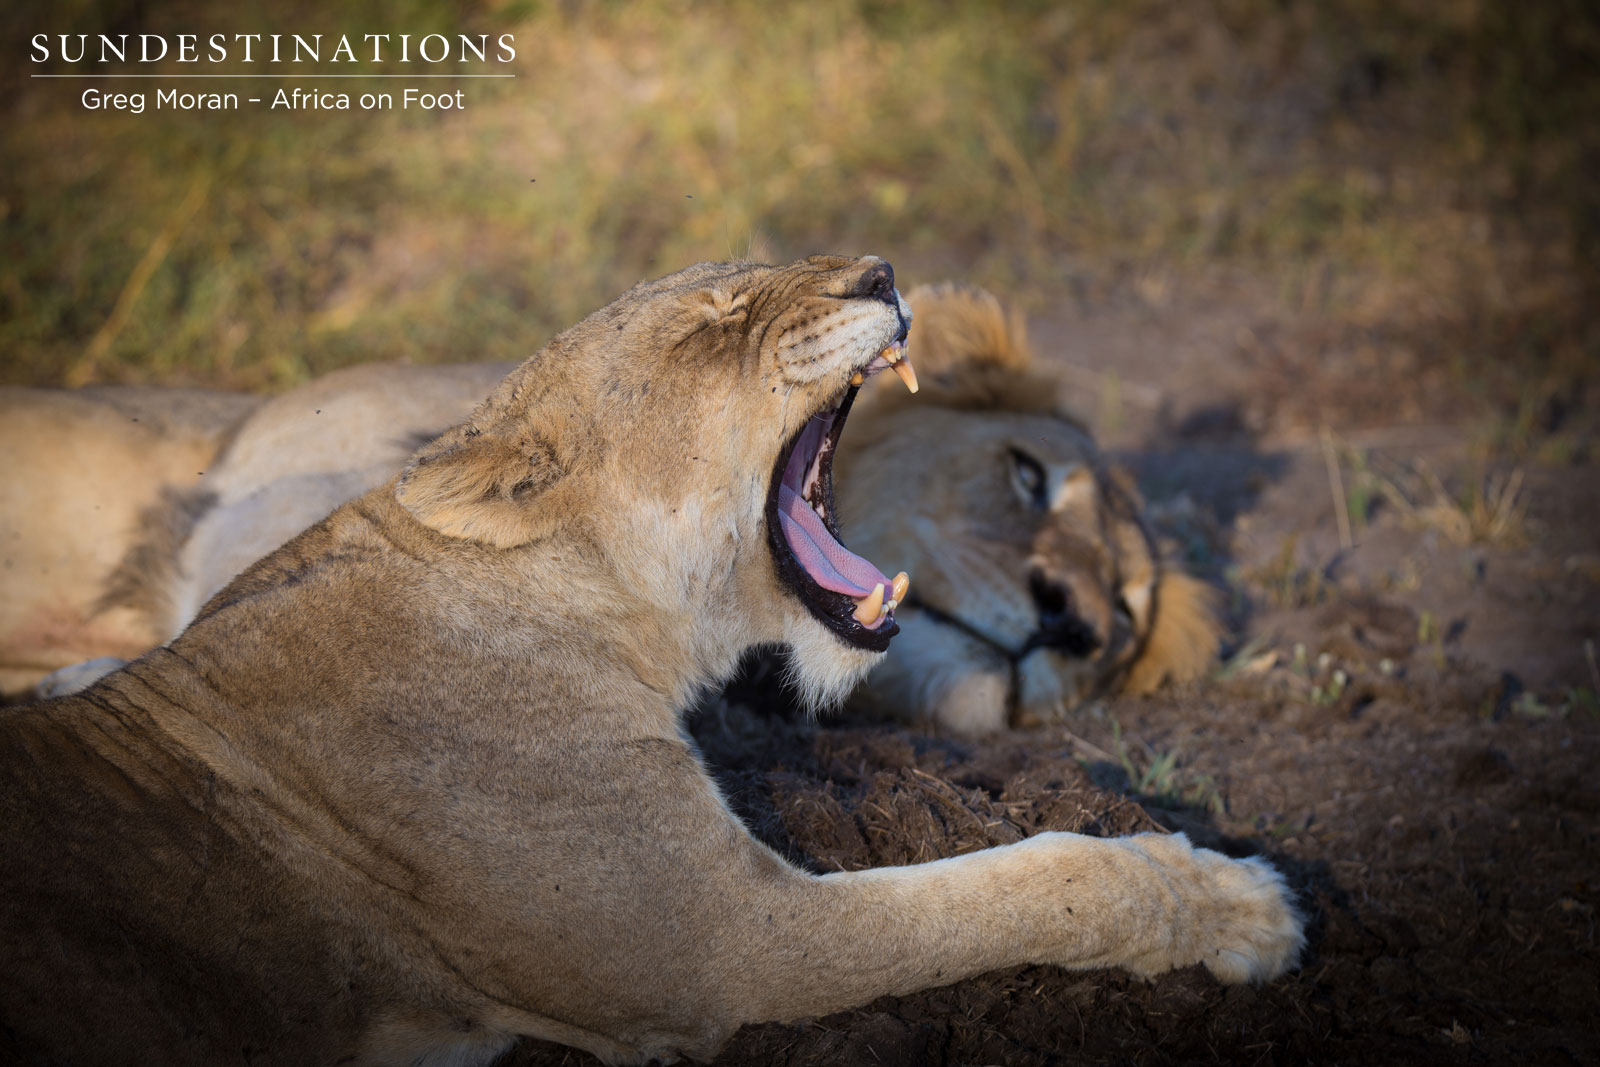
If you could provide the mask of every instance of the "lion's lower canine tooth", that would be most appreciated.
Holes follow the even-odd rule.
[[[909,587],[909,575],[902,570],[893,578],[890,597],[897,603],[904,599]]]
[[[858,601],[858,607],[852,616],[863,625],[869,625],[877,621],[882,614],[885,590],[884,583],[876,583],[872,593]]]
[[[864,381],[864,375],[860,372],[858,372],[853,375],[849,381],[850,385],[854,386],[858,386],[862,385]]]
[[[900,360],[891,364],[892,369],[900,378],[911,393],[916,393],[918,389],[917,379],[909,358],[901,358]]]

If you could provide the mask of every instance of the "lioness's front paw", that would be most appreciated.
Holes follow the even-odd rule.
[[[1281,874],[1260,856],[1236,860],[1210,850],[1192,847],[1183,833],[1163,836],[1141,835],[1135,839],[1143,852],[1168,872],[1181,899],[1170,944],[1163,951],[1150,953],[1129,965],[1138,973],[1151,974],[1200,962],[1225,983],[1261,982],[1277,977],[1295,965],[1304,944],[1303,923]]]

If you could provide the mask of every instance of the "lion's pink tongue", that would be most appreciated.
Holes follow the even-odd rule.
[[[796,559],[814,582],[824,588],[857,599],[870,595],[876,585],[881,584],[887,589],[892,583],[872,563],[850,552],[834,539],[811,506],[785,480],[779,487],[778,512],[785,538]]]

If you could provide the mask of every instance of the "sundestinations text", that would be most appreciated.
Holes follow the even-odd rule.
[[[32,37],[30,59],[38,64],[57,59],[67,63],[91,62],[158,63],[171,58],[180,63],[223,63],[233,59],[243,62],[292,63],[321,62],[325,54],[329,63],[358,62],[440,63],[450,61],[511,63],[516,57],[514,34],[502,33],[492,40],[489,34],[457,34],[454,42],[444,34],[384,34],[339,35],[336,42],[324,34],[211,34],[202,41],[202,35],[104,34],[37,34]],[[98,40],[98,56],[90,43],[91,36]]]

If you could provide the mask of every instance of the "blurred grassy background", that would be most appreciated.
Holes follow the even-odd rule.
[[[465,112],[86,112],[79,82],[31,80],[36,65],[13,59],[0,82],[6,116],[0,193],[0,380],[19,384],[155,381],[279,388],[352,361],[515,359],[638,279],[698,260],[759,251],[776,259],[822,250],[884,254],[909,282],[953,275],[1006,289],[1032,311],[1065,299],[1088,305],[1145,277],[1248,279],[1291,311],[1383,335],[1425,339],[1424,358],[1450,361],[1459,384],[1512,407],[1547,404],[1586,382],[1600,358],[1592,279],[1600,254],[1600,28],[1588,0],[1211,0],[993,4],[824,0],[800,4],[649,2],[222,4],[82,0],[0,14],[0,30],[20,57],[32,32],[516,33],[516,81],[467,83]],[[379,83],[320,83],[349,91]]]

